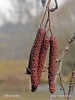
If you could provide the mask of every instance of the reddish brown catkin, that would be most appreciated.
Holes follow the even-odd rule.
[[[26,68],[26,74],[29,74],[30,76],[31,72],[30,70],[31,66],[31,58],[32,52],[35,47],[35,45],[39,44],[35,42],[37,41],[38,42],[39,37],[38,39],[39,35],[38,37],[39,33],[37,31],[37,37],[36,35],[35,41],[30,53],[29,59],[28,68]],[[39,31],[43,29],[41,29],[41,28],[37,30]]]
[[[39,57],[38,70],[38,80],[40,83],[40,79],[43,69],[44,63],[46,56],[49,44],[50,40],[50,37],[46,36],[43,41],[40,52]],[[38,82],[38,84],[39,84],[39,83]]]
[[[33,92],[37,89],[38,81],[38,67],[39,53],[41,48],[42,42],[46,33],[45,30],[44,31],[41,27],[40,29],[38,29],[37,35],[35,39],[34,44],[31,51],[30,57],[30,61],[29,65],[30,63],[29,67],[30,65],[31,77],[31,91]]]
[[[56,67],[56,63],[57,49],[57,41],[55,37],[51,36],[50,39],[50,48],[49,61],[48,74],[49,86],[49,90],[51,94],[55,92],[55,81]]]

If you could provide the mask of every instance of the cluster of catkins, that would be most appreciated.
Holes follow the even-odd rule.
[[[57,49],[57,41],[55,37],[53,36],[50,37],[46,36],[46,32],[41,26],[38,30],[34,43],[31,50],[30,55],[29,61],[28,68],[26,68],[27,75],[28,73],[31,77],[31,91],[34,92],[35,92],[39,84],[41,75],[43,70],[45,60],[47,52],[49,45],[50,45],[49,59],[48,72],[48,78],[49,86],[49,90],[51,94],[55,92],[55,81],[56,67],[56,63]]]

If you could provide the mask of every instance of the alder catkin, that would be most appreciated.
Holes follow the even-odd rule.
[[[39,53],[41,48],[42,42],[46,33],[46,31],[44,29],[40,28],[39,27],[36,38],[35,39],[34,44],[32,48],[30,56],[29,65],[31,73],[31,91],[33,92],[37,89],[38,81],[38,65],[39,57]]]
[[[57,50],[57,41],[55,37],[51,36],[50,39],[50,48],[49,61],[48,74],[49,86],[49,90],[51,94],[55,92],[55,80],[56,68],[56,64]]]
[[[49,46],[50,38],[51,37],[46,36],[43,41],[40,51],[39,57],[38,70],[38,79],[40,83],[40,78],[43,70],[45,58],[46,58],[47,51]]]

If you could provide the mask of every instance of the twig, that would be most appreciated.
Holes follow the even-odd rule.
[[[71,97],[71,93],[73,92],[75,79],[75,64],[74,62],[74,67],[72,73],[71,79],[70,82],[70,86],[69,87],[67,100],[69,100]]]
[[[48,17],[45,24],[45,28],[43,29],[46,29],[48,21],[49,21]]]
[[[48,30],[50,31],[51,35],[52,37],[53,35],[51,28],[51,24],[50,15],[49,6],[48,8],[48,13],[49,25],[49,29]]]
[[[68,51],[71,44],[74,40],[75,38],[75,32],[74,35],[69,39],[65,48],[60,56],[56,61],[57,62],[61,62],[62,58],[64,58],[65,55],[67,51]]]
[[[51,8],[50,11],[51,12],[53,12],[58,9],[58,5],[57,0],[53,0],[55,1],[55,8]]]
[[[57,75],[61,72],[63,59],[67,51],[68,51],[71,44],[74,40],[75,38],[75,32],[74,35],[69,39],[65,48],[58,59],[57,58],[56,62],[59,62],[59,66],[55,79],[55,81],[56,83]]]
[[[73,92],[75,81],[75,63],[74,61],[74,66],[72,74],[73,76],[73,85],[72,92]]]
[[[53,0],[55,1],[55,8],[52,8],[51,7],[50,12],[53,12],[58,9],[58,5],[57,0]],[[47,18],[45,26],[45,30],[46,29],[48,21],[50,20]]]
[[[69,39],[65,48],[60,56],[56,61],[57,62],[59,62],[59,67],[57,73],[55,77],[55,83],[58,75],[59,75],[60,80],[60,84],[63,90],[65,98],[65,100],[67,99],[66,94],[67,96],[67,93],[63,83],[62,77],[60,73],[61,73],[62,65],[64,57],[67,51],[68,51],[71,44],[74,40],[75,38],[75,32],[74,35]],[[50,19],[49,6],[51,0],[48,0],[48,1],[44,15],[41,22],[40,26],[42,26],[42,24],[45,18],[45,16],[48,10],[48,18],[46,22],[45,27],[45,29],[49,20],[49,29],[51,33],[50,23]],[[57,0],[55,0],[55,4],[56,4],[55,8],[50,9],[50,12],[54,12],[57,8],[58,10],[58,7]],[[71,86],[70,84],[69,91],[70,93]],[[49,100],[51,100],[53,98],[50,96]],[[72,86],[72,91],[73,89],[73,84]],[[69,92],[68,94],[70,94]]]
[[[44,13],[40,26],[42,26],[44,20],[47,12],[48,10],[49,5],[51,1],[52,0],[48,0],[48,1],[45,12]]]
[[[60,72],[61,72],[63,59],[67,51],[68,51],[71,44],[74,40],[75,38],[75,32],[74,35],[69,39],[67,44],[65,48],[58,59],[57,58],[56,62],[59,62],[59,67],[57,73],[55,77],[55,83],[57,78],[57,77]]]
[[[67,94],[63,81],[61,74],[59,72],[60,84],[62,91],[63,89],[65,100],[67,99]]]
[[[60,77],[60,75],[62,67],[63,60],[66,53],[68,51],[71,44],[74,40],[75,38],[75,32],[74,35],[69,39],[65,48],[58,59],[56,60],[57,64],[59,61],[59,67],[57,73],[55,77],[55,84],[56,82],[58,74],[59,75],[61,84],[62,82],[62,77]],[[63,88],[64,96],[66,96],[67,93],[64,91],[65,88]],[[63,83],[62,86],[63,87]],[[65,98],[65,99],[66,99],[67,98]]]
[[[74,88],[75,82],[75,78],[74,76],[74,81],[72,91],[72,93]]]

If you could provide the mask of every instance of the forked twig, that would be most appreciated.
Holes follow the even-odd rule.
[[[48,0],[46,7],[46,9],[43,16],[40,26],[42,26],[43,23],[47,12],[48,10],[49,5],[51,1],[52,0]]]
[[[56,62],[61,62],[62,58],[64,58],[65,55],[67,51],[68,51],[71,44],[74,40],[75,38],[75,32],[72,37],[69,39],[65,48],[58,59],[57,58]]]
[[[59,74],[60,82],[61,90],[63,90],[64,94],[65,100],[67,99],[67,92],[63,82],[64,80],[63,81],[62,76],[60,72]]]
[[[57,0],[53,0],[55,1],[55,8],[52,8],[51,7],[50,12],[53,12],[58,9],[58,5]],[[45,29],[46,29],[48,21],[49,21],[48,17],[45,24]]]
[[[61,72],[63,59],[65,55],[69,49],[70,45],[71,45],[75,38],[75,32],[72,37],[69,39],[65,48],[59,57],[56,61],[57,62],[59,62],[59,66],[56,76],[55,80],[56,82],[57,75]]]
[[[62,86],[65,98],[66,100],[67,98],[66,99],[67,92],[65,92],[65,88],[62,82],[62,77],[60,76],[61,74],[62,65],[63,61],[65,55],[69,49],[70,45],[71,45],[75,38],[75,32],[74,35],[69,39],[65,48],[58,59],[56,61],[57,64],[59,61],[59,67],[57,73],[55,77],[55,84],[56,82],[58,74],[60,78],[61,87]]]

